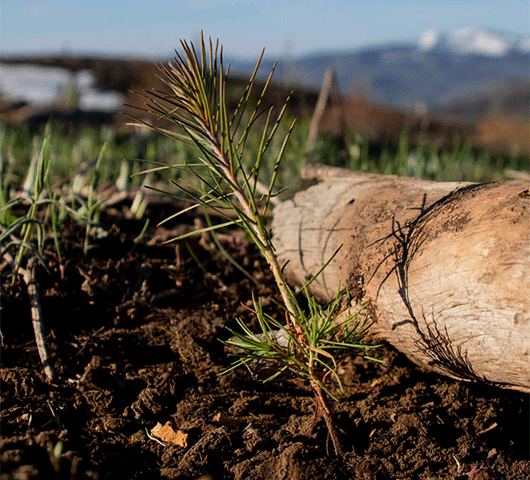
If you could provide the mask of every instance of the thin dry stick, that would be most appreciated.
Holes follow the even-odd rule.
[[[316,140],[320,129],[320,125],[329,99],[338,109],[335,120],[339,123],[341,134],[345,136],[347,128],[344,106],[340,98],[338,81],[334,70],[330,66],[326,71],[324,79],[310,124],[308,139],[306,145],[306,151],[311,152],[315,147]]]
[[[309,134],[307,142],[306,149],[308,152],[314,149],[315,144],[319,129],[321,120],[325,110],[332,86],[334,73],[333,68],[327,68],[324,79],[313,115],[311,121],[309,129]]]
[[[56,378],[51,363],[46,340],[38,287],[36,280],[36,273],[38,265],[38,257],[31,257],[28,261],[23,277],[27,287],[30,300],[32,322],[35,336],[38,353],[44,368],[44,372],[49,382],[52,382]]]

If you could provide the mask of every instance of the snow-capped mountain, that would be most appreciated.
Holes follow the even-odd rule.
[[[517,34],[496,31],[491,29],[464,28],[448,33],[442,33],[431,30],[425,31],[417,41],[396,42],[339,52],[325,52],[291,59],[286,63],[280,61],[275,74],[276,80],[293,85],[300,85],[317,89],[321,86],[326,69],[330,67],[335,70],[342,95],[360,94],[372,102],[410,110],[420,104],[433,111],[464,99],[493,92],[498,98],[498,92],[504,89],[510,90],[514,84],[528,93],[530,82],[530,42],[528,38]],[[232,72],[246,75],[253,70],[254,63],[236,63],[232,67]],[[262,64],[263,75],[268,74],[273,62],[267,59]],[[519,110],[529,111],[524,104]]]
[[[427,30],[421,34],[417,44],[420,51],[429,51],[434,50],[443,51],[447,51],[459,54],[474,54],[494,56],[506,55],[509,51],[530,52],[530,40],[524,36],[518,35],[508,32],[503,32],[490,29],[482,29],[471,27],[466,27],[449,33],[439,32],[435,30]]]

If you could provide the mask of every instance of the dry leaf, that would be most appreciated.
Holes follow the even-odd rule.
[[[187,441],[188,437],[187,433],[181,430],[175,430],[172,426],[170,420],[163,425],[158,422],[151,430],[150,433],[157,438],[167,443],[183,447],[183,448],[187,447],[188,443]]]

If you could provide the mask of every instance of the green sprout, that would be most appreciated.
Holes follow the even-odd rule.
[[[261,182],[260,174],[266,165],[266,155],[286,111],[287,100],[276,116],[273,107],[264,108],[262,103],[274,72],[274,67],[265,82],[254,109],[249,109],[249,99],[264,52],[262,52],[244,92],[234,112],[228,112],[227,91],[228,69],[224,69],[222,47],[210,40],[207,48],[201,31],[199,53],[191,42],[181,41],[183,54],[176,53],[175,61],[165,66],[160,65],[161,78],[169,89],[169,93],[157,90],[146,91],[146,108],[139,109],[177,126],[177,132],[143,121],[142,124],[165,135],[194,144],[199,152],[198,159],[177,165],[159,165],[145,172],[174,168],[190,173],[193,181],[185,180],[184,174],[175,185],[193,205],[171,216],[170,219],[199,206],[215,211],[224,221],[170,240],[179,240],[189,235],[215,231],[220,228],[235,226],[243,229],[257,246],[270,267],[285,310],[285,324],[264,312],[258,299],[254,301],[254,312],[261,328],[261,334],[254,333],[239,319],[240,332],[230,330],[236,337],[227,342],[237,349],[237,358],[230,368],[236,368],[255,360],[267,361],[276,371],[268,380],[286,372],[308,381],[314,393],[317,407],[323,413],[336,454],[343,453],[345,449],[327,397],[336,398],[328,385],[333,378],[341,391],[342,386],[337,371],[338,360],[347,352],[364,351],[374,346],[366,342],[368,323],[347,315],[346,307],[341,307],[343,295],[339,289],[336,298],[326,310],[320,306],[304,286],[308,305],[306,313],[296,295],[287,284],[276,254],[266,222],[266,216],[273,200],[280,163],[295,122],[291,123],[274,158],[272,173],[265,187]],[[259,130],[259,147],[250,160],[246,149],[252,130]]]
[[[29,251],[38,258],[42,265],[46,268],[46,263],[44,259],[44,249],[47,238],[45,227],[49,224],[53,232],[54,245],[57,257],[61,259],[61,252],[58,239],[58,233],[59,213],[57,209],[58,201],[52,190],[49,180],[50,159],[49,154],[49,138],[46,137],[38,154],[33,155],[28,172],[21,194],[15,198],[9,199],[4,188],[0,188],[0,194],[3,198],[0,207],[0,256],[4,255],[13,247],[16,251],[15,257],[13,261],[14,269],[14,279],[24,259]],[[22,216],[17,216],[12,213],[14,208],[20,205],[27,205],[27,213]],[[42,210],[46,211],[46,215],[41,219]]]

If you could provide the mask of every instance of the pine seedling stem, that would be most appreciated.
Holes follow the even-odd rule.
[[[271,270],[278,288],[284,304],[290,317],[294,320],[296,309],[288,290],[288,287],[286,283],[272,245],[268,237],[261,214],[251,205],[250,201],[233,170],[233,167],[220,147],[213,131],[208,130],[207,136],[211,142],[212,151],[218,160],[221,171],[232,189],[247,218],[252,221],[247,226],[252,229],[257,240],[258,245]]]

